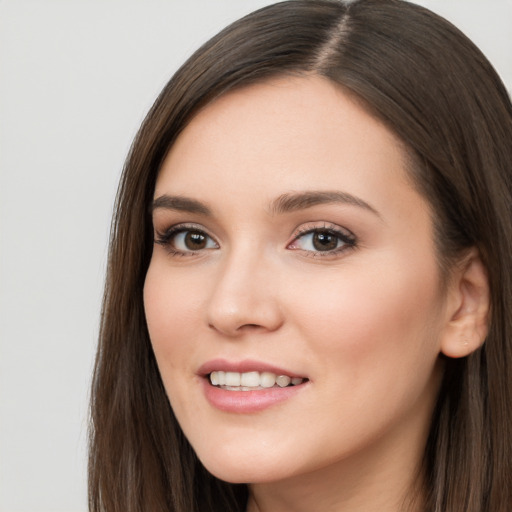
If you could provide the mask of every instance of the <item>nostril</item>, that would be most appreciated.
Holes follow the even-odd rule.
[[[258,324],[254,324],[250,323],[252,324],[243,324],[235,328],[234,332],[240,332],[246,330],[254,330],[261,329],[264,327]],[[216,330],[220,330],[212,323],[208,323],[208,327],[211,329]]]

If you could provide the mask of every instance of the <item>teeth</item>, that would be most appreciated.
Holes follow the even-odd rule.
[[[276,380],[276,384],[280,387],[285,387],[289,385],[291,381],[291,379],[289,376],[281,375],[279,376],[278,376]]]
[[[228,386],[240,386],[240,373],[234,372],[226,372],[225,375],[225,385]]]
[[[253,371],[254,372],[242,373],[241,375],[240,382],[241,386],[248,387],[258,387],[260,384],[260,377],[259,372]]]
[[[270,372],[262,372],[260,376],[260,385],[264,388],[270,388],[274,386],[276,382],[276,375]]]
[[[211,384],[215,386],[220,386],[226,389],[239,391],[245,391],[253,389],[262,389],[271,388],[276,386],[281,387],[286,387],[290,385],[299,385],[306,380],[299,377],[292,377],[285,375],[277,375],[271,372],[259,372],[255,371],[243,373],[218,371],[212,371],[209,376]]]

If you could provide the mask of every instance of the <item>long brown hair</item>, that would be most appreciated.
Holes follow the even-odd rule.
[[[232,24],[200,48],[174,75],[149,112],[131,148],[121,180],[113,223],[100,336],[92,392],[89,476],[89,499],[91,512],[181,512],[242,511],[245,506],[248,488],[219,481],[202,467],[176,421],[163,388],[148,335],[143,308],[143,286],[152,251],[153,235],[149,209],[160,164],[174,141],[198,110],[225,92],[281,74],[319,74],[357,95],[366,106],[405,142],[412,155],[411,175],[435,212],[436,239],[441,267],[447,269],[454,257],[467,247],[477,247],[487,268],[491,291],[491,314],[489,336],[481,349],[466,358],[448,360],[425,451],[423,478],[427,488],[425,510],[432,512],[510,512],[512,508],[512,221],[512,107],[506,89],[482,53],[452,25],[424,8],[399,0],[362,0],[344,3],[332,0],[297,0],[266,7]]]

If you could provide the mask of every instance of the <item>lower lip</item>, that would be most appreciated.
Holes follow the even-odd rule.
[[[211,385],[208,379],[204,379],[203,389],[208,402],[214,407],[222,411],[244,414],[258,412],[285,401],[293,397],[304,389],[307,383],[305,383],[295,386],[291,386],[280,388],[270,388],[251,391],[233,391],[227,390]]]

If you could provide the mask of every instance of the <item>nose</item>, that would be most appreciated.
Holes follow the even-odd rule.
[[[270,332],[277,330],[283,324],[283,317],[277,293],[276,271],[260,257],[243,255],[233,256],[224,262],[220,269],[212,290],[207,307],[207,321],[210,328],[229,337],[238,337],[249,331]]]

